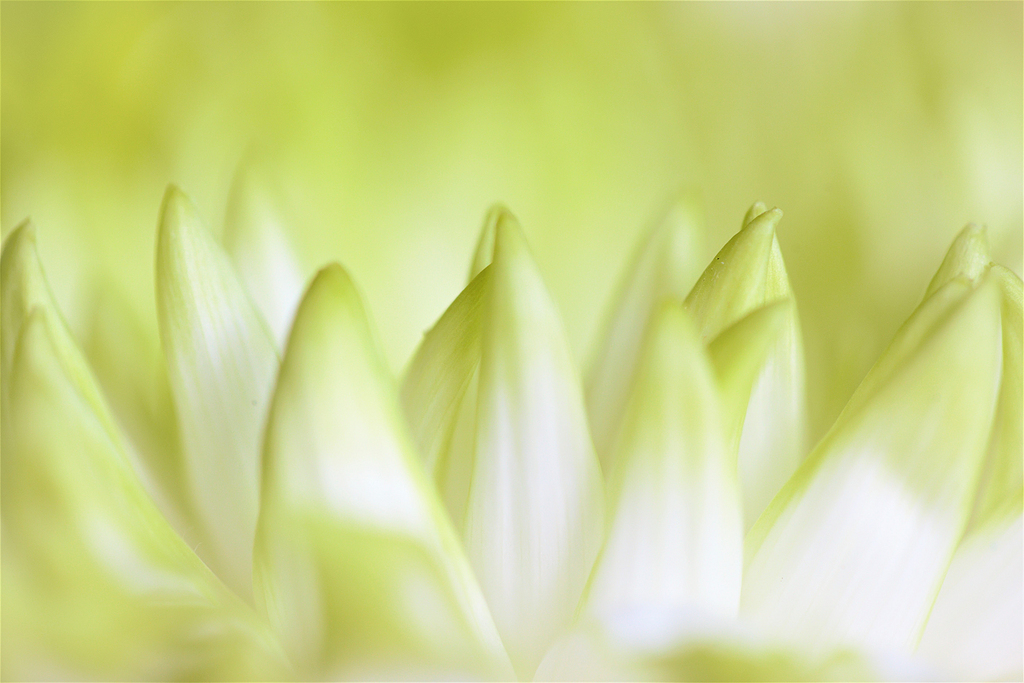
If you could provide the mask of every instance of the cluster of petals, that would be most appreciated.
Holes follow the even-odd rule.
[[[3,678],[212,679],[1020,679],[1022,665],[1022,290],[1020,277],[990,261],[984,230],[969,225],[957,236],[922,298],[820,442],[807,444],[802,337],[796,303],[775,232],[783,213],[756,203],[710,264],[699,263],[704,229],[697,200],[684,194],[650,227],[628,267],[582,378],[556,310],[514,215],[498,205],[486,217],[465,288],[427,333],[397,382],[382,355],[365,299],[343,266],[327,265],[304,286],[272,207],[258,188],[242,181],[231,203],[223,246],[208,233],[190,199],[171,186],[161,207],[156,250],[156,301],[160,346],[150,350],[118,306],[100,313],[82,347],[69,330],[46,283],[29,222],[14,230],[2,247],[2,372]]]

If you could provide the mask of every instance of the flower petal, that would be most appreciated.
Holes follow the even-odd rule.
[[[1021,500],[1019,496],[983,526],[971,532],[961,543],[953,559],[932,610],[917,652],[932,663],[941,664],[949,674],[963,680],[1020,680],[1024,671],[1024,600],[1022,596],[1022,576],[1024,572],[1024,545],[1022,538]]]
[[[930,283],[925,294],[926,299],[944,285],[956,277],[962,277],[972,281],[980,277],[991,263],[986,232],[984,228],[969,223],[956,237],[946,254],[942,263]]]
[[[1001,364],[1001,340],[998,286],[988,277],[974,291],[966,280],[958,278],[937,290],[911,317],[857,391],[840,418],[748,535],[741,613],[777,633],[797,639],[811,649],[845,643],[910,651],[916,642],[967,519],[992,423]]]
[[[3,360],[4,400],[0,406],[3,496],[3,678],[140,679],[217,679],[278,678],[288,673],[279,649],[251,610],[217,580],[159,514],[132,470],[115,433],[108,431],[113,421],[87,366],[68,359],[82,359],[55,311],[32,287],[45,286],[45,280],[7,278],[13,272],[32,272],[42,278],[34,254],[15,241],[4,248],[3,301],[27,303],[9,359]]]
[[[105,404],[86,359],[80,351],[57,306],[44,274],[37,252],[35,227],[27,220],[13,231],[5,242],[0,261],[0,357],[5,367],[11,368],[16,343],[28,318],[36,312],[44,318],[57,342],[54,348],[70,380],[86,402],[96,411],[103,427],[112,440],[119,443],[120,433],[108,411],[102,408]]]
[[[480,338],[482,309],[490,280],[490,268],[485,268],[470,283],[448,308],[431,330],[426,333],[406,371],[401,389],[402,406],[409,421],[412,434],[431,473],[443,468],[459,408],[480,360]]]
[[[743,496],[744,526],[748,529],[801,462],[805,445],[805,401],[803,348],[796,306],[792,305],[750,392],[738,451],[738,471]],[[752,311],[774,301],[793,297],[775,231],[782,214],[777,208],[765,212],[763,204],[757,203],[748,213],[742,230],[726,244],[703,273],[686,300],[686,304],[697,320],[704,340],[709,341]]]
[[[760,376],[766,357],[776,346],[779,337],[791,320],[793,302],[788,297],[756,309],[720,333],[706,348],[714,369],[721,396],[727,440],[737,451],[754,383]]]
[[[470,270],[469,280],[471,281],[490,264],[493,258],[497,225],[500,220],[504,220],[503,216],[510,213],[507,207],[502,204],[498,203],[491,206],[486,214],[474,254]]]
[[[191,201],[173,185],[166,193],[162,209],[157,248],[157,300],[161,336],[180,429],[187,473],[195,509],[210,544],[201,546],[201,554],[233,589],[247,599],[251,598],[252,547],[258,510],[260,441],[270,390],[279,363],[269,331],[239,282],[226,255],[205,230]]]
[[[303,292],[303,277],[296,258],[286,238],[282,220],[279,215],[266,182],[251,168],[242,166],[237,175],[229,198],[225,223],[224,244],[240,280],[265,318],[279,349],[284,344],[296,309]]]
[[[515,218],[505,212],[497,224],[494,255],[482,329],[479,389],[475,420],[475,455],[465,521],[466,547],[518,675],[530,677],[554,636],[569,624],[601,541],[603,525],[603,495],[599,467],[590,440],[579,382],[559,316],[542,281]]]
[[[676,200],[648,233],[628,268],[606,322],[586,381],[586,400],[595,447],[605,473],[612,470],[611,452],[639,360],[640,349],[650,320],[664,298],[683,300],[699,273],[703,250],[704,221],[697,197],[688,192]]]
[[[1001,295],[1003,370],[997,409],[987,458],[970,527],[982,524],[995,512],[1003,508],[1008,500],[1020,500],[1024,488],[1024,447],[1022,443],[1021,417],[1024,413],[1022,357],[1024,350],[1024,317],[1022,313],[1022,280],[1003,266],[994,265],[989,272],[998,283]]]
[[[779,250],[775,230],[783,214],[778,208],[773,209],[758,215],[745,225],[718,253],[704,271],[686,298],[686,305],[698,323],[702,339],[707,343],[727,327],[754,309],[779,298],[792,295]]]
[[[498,635],[455,534],[408,441],[392,379],[379,352],[360,297],[345,272],[337,265],[320,270],[300,304],[274,395],[265,439],[264,486],[256,555],[257,595],[297,663],[308,676],[359,678],[371,675],[507,677],[511,672]]]
[[[680,305],[666,302],[655,316],[642,355],[634,390],[623,420],[610,487],[612,517],[607,538],[589,586],[587,608],[600,613],[635,606],[688,609],[719,618],[735,618],[739,603],[742,568],[742,536],[740,498],[733,452],[729,447],[719,405],[718,389],[710,362],[692,321]]]

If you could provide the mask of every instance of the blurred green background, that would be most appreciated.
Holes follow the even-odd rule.
[[[969,220],[988,225],[994,258],[1022,272],[1022,3],[568,4],[85,4],[4,2],[2,6],[0,223],[5,237],[27,215],[37,223],[44,265],[72,328],[85,336],[97,294],[115,291],[155,340],[153,257],[157,212],[165,185],[174,181],[193,197],[212,230],[220,232],[231,179],[246,150],[254,150],[277,182],[296,251],[309,271],[331,259],[345,263],[367,295],[392,367],[399,372],[420,337],[462,288],[484,210],[497,199],[518,213],[583,366],[610,293],[641,231],[679,187],[696,186],[703,194],[708,216],[707,260],[736,231],[747,207],[758,198],[785,210],[779,236],[805,327],[812,431],[820,435],[920,296],[954,234]]]

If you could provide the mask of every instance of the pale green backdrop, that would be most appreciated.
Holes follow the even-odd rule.
[[[819,435],[921,295],[951,238],[968,220],[988,224],[994,256],[1020,274],[1022,244],[1022,3],[570,4],[2,4],[2,229],[5,236],[28,215],[38,224],[44,264],[74,330],[85,336],[97,292],[113,289],[155,339],[153,252],[157,211],[165,184],[175,181],[194,198],[213,230],[220,231],[230,180],[247,148],[272,170],[280,189],[296,250],[309,271],[334,258],[349,268],[368,297],[391,364],[399,372],[420,337],[462,287],[479,224],[489,203],[500,199],[518,212],[582,365],[606,299],[640,231],[663,202],[683,184],[699,187],[707,204],[709,257],[737,228],[748,205],[758,198],[785,210],[779,236],[805,325],[812,428]]]

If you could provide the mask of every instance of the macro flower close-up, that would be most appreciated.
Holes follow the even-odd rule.
[[[1,678],[8,680],[1017,680],[1024,676],[1024,316],[1022,312],[1022,4],[272,4],[3,3],[2,8],[2,254],[0,258]]]

